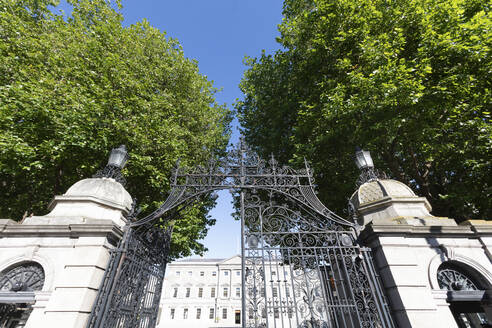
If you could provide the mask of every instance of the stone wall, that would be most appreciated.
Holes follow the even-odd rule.
[[[428,226],[396,225],[367,225],[361,236],[362,241],[373,249],[378,269],[398,327],[403,328],[409,327],[420,328],[445,328],[458,327],[447,302],[447,291],[439,288],[437,277],[438,268],[445,261],[456,261],[477,271],[492,285],[492,267],[490,253],[492,246],[492,225],[486,225],[476,226],[470,223],[466,225],[454,226]]]

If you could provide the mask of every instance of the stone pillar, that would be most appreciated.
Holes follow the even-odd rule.
[[[0,220],[0,272],[24,262],[36,262],[42,266],[45,276],[43,290],[35,292],[35,303],[31,314],[27,322],[26,328],[62,327],[67,328],[81,328],[85,327],[106,268],[108,263],[110,249],[114,247],[122,236],[122,229],[132,205],[132,198],[120,183],[108,178],[94,178],[78,181],[63,196],[56,196],[50,205],[51,212],[45,216],[30,217],[19,223],[9,220]]]
[[[492,283],[492,264],[489,250],[492,243],[492,225],[466,223],[458,226],[453,219],[435,217],[430,214],[431,206],[425,198],[417,197],[409,187],[395,180],[375,180],[362,184],[352,196],[350,200],[357,213],[359,223],[363,228],[359,237],[362,243],[372,248],[377,266],[397,327],[402,328],[456,328],[457,324],[449,308],[447,290],[440,290],[437,279],[437,271],[440,264],[447,261],[454,261],[470,267],[481,274],[488,283]]]
[[[364,243],[373,249],[376,265],[380,275],[397,327],[430,328],[458,328],[449,309],[449,305],[446,301],[446,291],[436,290],[430,286],[429,277],[429,271],[428,267],[434,256],[440,254],[439,244],[433,244],[437,237],[430,230],[424,227],[413,230],[411,227],[370,225],[366,227],[361,236]],[[412,234],[428,234],[427,238],[418,236],[412,239]],[[456,231],[446,231],[452,234]]]

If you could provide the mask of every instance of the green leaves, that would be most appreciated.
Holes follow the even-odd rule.
[[[185,164],[191,165],[203,162],[214,152],[223,150],[227,144],[230,119],[230,112],[214,100],[215,89],[205,77],[199,74],[197,63],[184,57],[181,47],[176,40],[170,39],[145,21],[123,28],[121,14],[104,0],[73,0],[73,14],[65,20],[49,10],[50,1],[0,0],[0,22],[0,186],[0,216],[19,220],[26,211],[45,215],[47,202],[55,195],[64,193],[69,186],[80,179],[89,177],[105,164],[110,149],[124,143],[129,149],[131,158],[124,172],[128,182],[127,187],[147,213],[165,199],[169,186],[170,170],[179,156]],[[206,218],[208,205],[202,204],[187,216],[189,220],[177,220],[175,237],[187,240],[173,245],[174,256],[203,251],[203,246],[193,240],[202,235],[213,221]]]
[[[311,160],[318,177],[321,198],[334,210],[342,212],[353,189],[357,174],[352,158],[356,145],[371,149],[378,167],[391,173],[392,177],[411,185],[417,193],[428,198],[436,215],[459,218],[490,218],[492,173],[491,167],[492,149],[490,118],[491,62],[491,32],[490,3],[468,0],[445,2],[426,0],[418,1],[286,0],[284,4],[284,19],[279,28],[281,35],[279,41],[286,49],[271,56],[265,55],[248,61],[250,68],[245,74],[240,86],[246,97],[235,104],[248,141],[265,155],[271,152],[294,165],[302,165],[303,156]]]

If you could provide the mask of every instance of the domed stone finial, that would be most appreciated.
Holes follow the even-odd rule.
[[[128,154],[125,145],[121,145],[111,151],[107,164],[103,169],[99,171],[91,178],[81,180],[72,185],[64,195],[56,195],[48,207],[50,213],[43,217],[35,217],[32,221],[40,222],[54,218],[59,222],[62,220],[73,223],[82,222],[87,219],[94,220],[110,220],[122,228],[127,222],[129,213],[131,212],[133,205],[133,199],[124,186],[126,182],[120,171],[125,165],[128,159]]]
[[[50,213],[46,216],[53,217],[63,217],[67,218],[80,217],[95,219],[107,219],[111,220],[119,226],[124,226],[127,220],[127,216],[131,210],[133,200],[131,196],[122,185],[113,179],[105,178],[87,178],[79,181],[70,187],[64,195],[56,196],[49,206]]]
[[[431,205],[425,197],[420,197],[415,194],[410,187],[401,182],[390,179],[378,179],[364,183],[354,192],[349,201],[351,205],[356,213],[357,222],[360,226],[364,226],[372,222],[374,224],[399,224],[422,225],[431,225],[440,224],[449,225],[448,223],[431,215]],[[454,221],[450,220],[449,221],[454,224]]]
[[[449,225],[455,224],[453,220],[446,222],[431,215],[431,206],[428,200],[424,197],[417,196],[410,187],[399,181],[391,179],[384,174],[374,169],[374,164],[369,151],[363,150],[357,146],[355,156],[355,162],[357,166],[361,171],[360,175],[357,181],[357,190],[354,192],[349,201],[349,208],[358,225],[364,226],[370,223],[377,224],[397,224],[426,225],[442,224]]]

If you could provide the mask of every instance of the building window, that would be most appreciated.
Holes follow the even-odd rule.
[[[192,271],[188,271],[188,275],[191,276],[192,276]]]
[[[173,298],[176,298],[178,293],[178,288],[174,288],[173,294]]]
[[[196,319],[201,319],[201,308],[197,308],[196,317]]]
[[[203,297],[203,288],[200,287],[198,293],[198,297],[201,298]]]
[[[472,279],[472,277],[468,275],[466,271],[453,264],[448,262],[445,262],[438,267],[437,278],[440,289],[452,291],[469,290],[479,290],[478,286]]]
[[[254,317],[254,312],[252,308],[249,308],[249,310],[248,315],[249,319],[253,319]]]
[[[241,322],[241,314],[240,310],[236,310],[235,313],[235,324],[240,324]]]
[[[273,287],[272,290],[272,296],[274,297],[278,297],[278,292],[276,287]]]
[[[266,318],[266,312],[267,314],[266,309],[264,306],[261,311],[262,313],[262,318]]]
[[[286,287],[285,294],[286,292],[286,297],[290,297],[290,291],[288,287]]]
[[[189,298],[190,296],[190,288],[186,288],[186,296],[184,297]]]
[[[228,276],[229,274],[229,272],[228,271],[224,271],[224,276]]]
[[[180,271],[176,271],[176,276],[180,276]]]
[[[261,297],[265,297],[265,288],[263,287],[261,287],[260,293]]]
[[[240,289],[238,286],[236,289],[236,297],[240,297],[241,293],[240,295]]]
[[[228,287],[224,287],[223,292],[223,297],[228,297]]]
[[[293,316],[293,311],[292,307],[289,307],[288,310],[288,318],[292,318]]]
[[[204,271],[201,271],[200,274],[200,276],[204,276]]]
[[[473,269],[461,263],[453,261],[442,262],[437,271],[437,279],[440,289],[453,293],[460,292],[484,290],[491,287],[480,274]],[[477,305],[473,306],[472,304],[477,302],[462,301],[462,302],[450,301],[450,309],[457,323],[457,327],[489,327],[489,322],[485,316],[484,307]]]
[[[209,317],[209,319],[214,319],[214,308],[210,308]]]
[[[188,317],[188,310],[186,307],[183,312],[183,319],[187,319]]]
[[[279,318],[279,309],[278,308],[274,308],[274,318]]]
[[[211,297],[214,298],[215,298],[215,287],[212,287],[211,290]]]
[[[276,271],[272,271],[271,274],[272,276],[276,276]]]
[[[237,270],[236,272],[236,276],[240,276],[241,275],[241,271]]]
[[[227,319],[227,308],[223,308],[222,319]]]
[[[214,270],[212,273],[212,276],[216,276],[217,274],[216,270],[215,272]]]
[[[175,315],[175,310],[176,309],[172,308],[170,310],[170,318],[173,319],[174,319]]]

